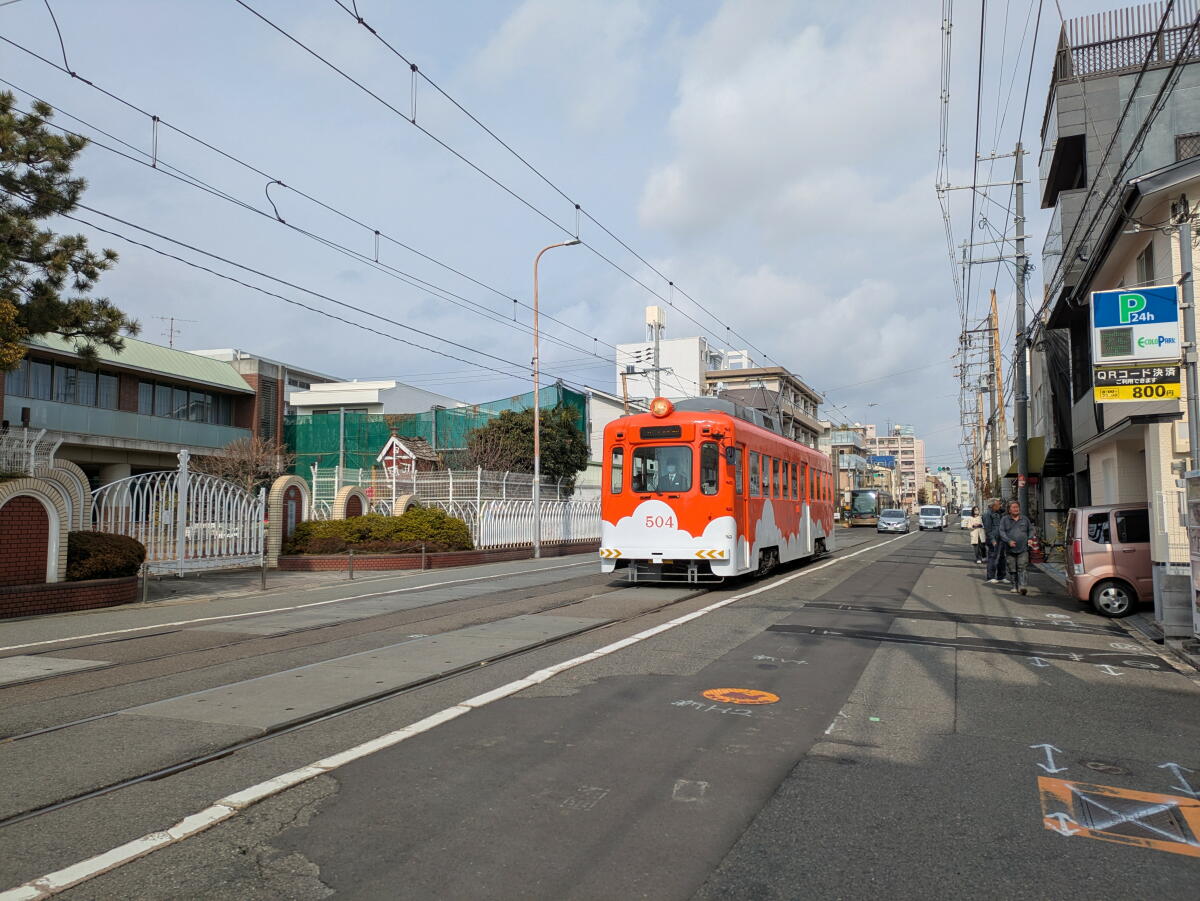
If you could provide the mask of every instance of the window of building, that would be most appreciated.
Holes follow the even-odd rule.
[[[1176,149],[1176,161],[1180,161],[1200,155],[1200,132],[1196,132],[1185,134],[1177,135],[1175,139]]]
[[[701,444],[700,455],[700,472],[701,492],[706,495],[717,495],[719,480],[719,465],[720,457],[718,445],[712,442],[705,442]]]
[[[611,455],[610,476],[610,493],[615,495],[622,493],[623,481],[623,469],[624,453],[623,448],[618,447],[612,449]]]
[[[31,361],[29,370],[28,391],[28,396],[34,399],[47,400],[51,399],[52,381],[52,365],[46,362],[38,361]]]
[[[101,408],[115,410],[119,408],[119,377],[113,374],[101,372],[98,376],[97,406]]]
[[[749,457],[749,469],[750,489],[749,493],[751,497],[759,497],[761,493],[760,468],[760,455],[756,452],[750,452]]]
[[[1143,286],[1148,285],[1153,283],[1155,278],[1155,267],[1154,248],[1153,239],[1147,245],[1143,252],[1139,254],[1136,260],[1136,272],[1139,285]]]
[[[138,413],[144,415],[153,415],[154,411],[154,401],[155,387],[153,382],[144,381],[140,381],[138,387]]]
[[[76,403],[89,406],[95,406],[97,402],[99,373],[92,371],[78,370],[77,377]]]
[[[288,386],[307,390],[311,388],[311,384],[308,382],[294,377],[290,377],[286,380]]]
[[[74,403],[76,398],[76,377],[77,371],[74,366],[55,364],[53,371],[53,387],[52,400],[61,403]]]

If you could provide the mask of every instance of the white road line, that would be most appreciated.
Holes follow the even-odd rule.
[[[725,599],[591,652],[551,666],[437,712],[409,725],[308,765],[257,784],[218,800],[208,807],[183,819],[164,831],[149,833],[101,854],[30,881],[0,894],[0,901],[36,901],[53,895],[145,856],[158,849],[182,841],[234,816],[251,805],[318,776],[390,747],[482,707],[549,679],[556,675],[692,621],[745,598],[757,595],[850,558],[917,534],[908,533],[778,579],[755,589]]]
[[[353,596],[303,604],[242,613],[212,616],[187,620],[155,624],[38,641],[0,647],[0,652],[23,649],[38,646],[62,643],[156,629],[163,629],[215,621],[252,617],[299,610],[356,600],[397,594],[477,581],[492,580],[515,576],[594,564],[594,560],[498,574],[459,579],[383,591],[379,591]]]

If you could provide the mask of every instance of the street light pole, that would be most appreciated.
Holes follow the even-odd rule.
[[[533,381],[533,488],[532,495],[534,514],[533,555],[535,559],[541,557],[541,527],[542,523],[540,482],[541,476],[540,453],[540,400],[539,391],[540,369],[539,346],[539,298],[538,265],[543,254],[553,248],[577,245],[582,242],[577,238],[567,242],[552,244],[539,251],[534,260],[533,273],[533,355],[532,359]]]

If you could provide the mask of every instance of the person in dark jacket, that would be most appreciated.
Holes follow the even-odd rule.
[[[998,532],[1005,549],[1009,574],[1012,580],[1012,591],[1023,595],[1027,594],[1026,581],[1026,572],[1029,561],[1029,550],[1034,542],[1035,530],[1031,520],[1022,514],[1019,504],[1014,500],[1009,505],[1007,514],[1000,519]]]
[[[1004,581],[1006,573],[1006,556],[999,535],[1000,520],[1004,517],[1001,500],[993,497],[989,502],[989,507],[983,516],[983,524],[987,549],[986,583],[998,584]]]

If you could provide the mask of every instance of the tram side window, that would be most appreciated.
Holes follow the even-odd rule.
[[[785,498],[789,498],[789,487],[790,483],[789,474],[789,465],[787,461],[781,461],[781,497]]]
[[[692,451],[690,446],[649,446],[636,448],[633,453],[631,479],[631,489],[635,492],[685,492],[690,490],[692,478]]]
[[[702,493],[706,495],[714,495],[718,493],[719,475],[719,464],[720,458],[718,446],[712,442],[705,442],[701,445],[700,454],[700,480]]]
[[[772,496],[771,463],[771,459],[765,455],[762,458],[762,474],[763,496],[768,498]]]
[[[749,493],[751,497],[758,497],[761,495],[759,462],[760,456],[758,452],[750,452],[749,457],[749,481],[750,479]]]
[[[743,477],[743,449],[739,447],[734,449],[733,454],[734,464],[734,471],[735,493],[739,495],[744,494]]]
[[[772,475],[773,497],[780,497],[780,460],[772,458]]]
[[[623,461],[624,457],[623,448],[612,448],[611,462],[610,491],[613,494],[621,494],[623,485]]]
[[[796,463],[791,463],[791,497],[793,500],[798,499],[798,485],[797,481],[798,471],[798,467]]]
[[[811,498],[809,486],[809,466],[806,462],[801,464],[801,499],[806,501]]]

